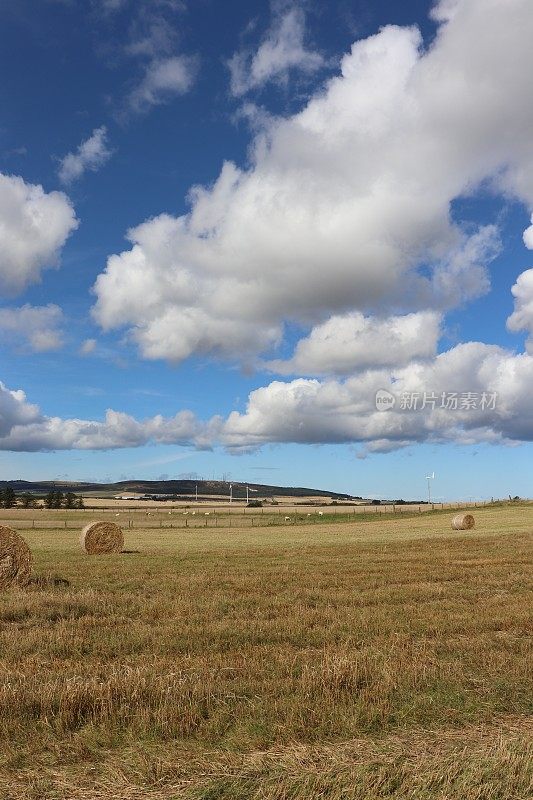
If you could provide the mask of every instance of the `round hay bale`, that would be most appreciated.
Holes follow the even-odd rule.
[[[82,529],[80,542],[82,547],[88,554],[92,555],[118,553],[122,551],[124,544],[124,539],[122,530],[119,526],[112,522],[104,522],[100,521],[89,524]]]
[[[455,530],[469,530],[475,528],[475,521],[474,517],[470,514],[458,514],[453,517],[452,523],[452,528]]]
[[[4,589],[13,586],[25,586],[30,580],[32,565],[32,557],[31,552],[26,542],[17,532],[10,528],[0,525],[0,589]]]

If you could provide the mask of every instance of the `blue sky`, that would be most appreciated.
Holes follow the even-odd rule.
[[[528,349],[533,330],[532,214],[533,188],[531,11],[526,0],[442,0],[438,2],[216,2],[212,0],[0,0],[0,478],[98,480],[187,475],[320,487],[373,497],[424,497],[426,472],[435,470],[434,496],[443,499],[531,494],[533,360]],[[423,405],[424,393],[459,397],[458,409]],[[374,397],[381,388],[395,395],[395,408],[378,412]],[[416,394],[420,408],[403,409],[401,399]],[[460,405],[466,392],[475,396],[475,409]],[[494,398],[493,407],[481,407],[483,394]]]

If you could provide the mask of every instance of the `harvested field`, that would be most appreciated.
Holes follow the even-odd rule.
[[[4,799],[238,800],[378,799],[524,800],[532,791],[533,633],[533,506],[477,509],[475,530],[451,531],[449,513],[280,526],[141,530],[125,530],[125,549],[142,552],[90,560],[80,551],[76,532],[64,528],[65,512],[42,512],[52,528],[24,531],[38,574],[58,573],[67,582],[0,593],[0,796]],[[10,513],[3,522],[18,528],[23,511]],[[69,523],[81,527],[88,517],[69,511]]]

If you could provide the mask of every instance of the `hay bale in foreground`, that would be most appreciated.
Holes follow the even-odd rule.
[[[33,559],[29,548],[26,542],[17,532],[10,528],[0,525],[0,589],[5,589],[14,586],[25,586],[30,580]]]
[[[124,539],[122,530],[119,526],[112,522],[100,522],[91,523],[84,527],[81,533],[80,543],[83,549],[89,554],[94,555],[101,554],[120,553],[124,545]]]
[[[458,514],[453,517],[452,523],[452,528],[455,530],[469,530],[475,528],[475,521],[474,517],[470,514]]]

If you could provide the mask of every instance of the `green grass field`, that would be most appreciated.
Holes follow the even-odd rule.
[[[475,531],[452,532],[449,513],[430,513],[397,518],[366,518],[284,526],[127,530],[125,548],[139,553],[90,557],[81,552],[75,530],[64,530],[64,512],[40,512],[54,528],[22,531],[34,553],[36,575],[66,578],[68,588],[45,583],[0,595],[0,797],[4,800],[100,800],[262,800],[355,799],[524,800],[533,795],[533,582],[532,559],[533,505],[477,509]],[[2,512],[2,521],[20,528],[23,511]],[[69,512],[68,525],[88,522],[88,512]]]

